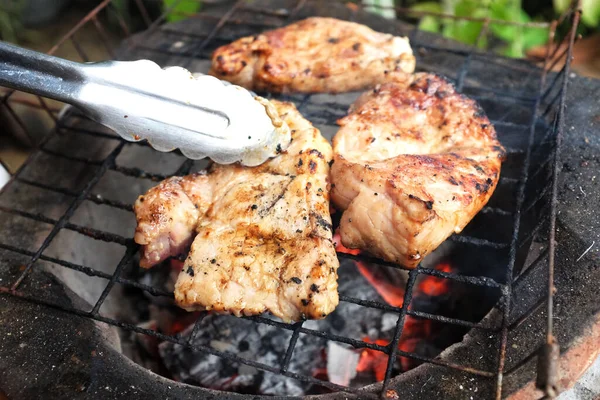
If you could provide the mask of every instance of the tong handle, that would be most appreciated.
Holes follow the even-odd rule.
[[[84,79],[81,64],[16,46],[0,41],[0,86],[6,87],[57,100],[68,103],[73,103],[78,92],[84,83]]]

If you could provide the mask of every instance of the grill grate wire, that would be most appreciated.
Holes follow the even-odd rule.
[[[4,193],[9,186],[18,184],[29,185],[68,196],[73,199],[62,216],[56,219],[6,206],[0,206],[0,211],[51,225],[52,229],[36,252],[0,242],[0,248],[27,256],[29,260],[19,277],[9,286],[0,286],[0,293],[7,294],[119,327],[126,330],[152,336],[225,359],[335,390],[377,397],[358,388],[346,387],[288,370],[299,335],[306,334],[348,344],[358,349],[372,349],[389,355],[385,378],[380,394],[384,395],[390,387],[394,362],[400,356],[462,371],[481,378],[496,380],[496,399],[502,398],[503,377],[537,355],[538,348],[509,371],[505,371],[506,349],[509,332],[524,321],[543,305],[547,305],[547,344],[554,343],[552,332],[552,307],[554,255],[556,248],[554,239],[557,202],[557,186],[561,140],[564,129],[565,98],[573,45],[580,16],[578,1],[573,1],[572,7],[550,26],[550,36],[553,40],[558,26],[569,23],[569,30],[563,41],[548,52],[541,75],[538,93],[535,97],[487,87],[488,96],[469,95],[476,100],[515,103],[531,107],[532,117],[528,125],[499,119],[491,122],[497,127],[527,131],[530,138],[525,149],[508,149],[509,155],[522,154],[524,159],[518,179],[502,177],[500,183],[516,187],[515,208],[511,211],[488,206],[481,212],[513,218],[511,241],[504,243],[468,236],[453,236],[449,239],[471,246],[505,250],[509,255],[504,283],[485,276],[471,276],[439,271],[419,266],[409,272],[402,308],[375,301],[364,300],[340,294],[340,301],[378,309],[398,314],[393,340],[385,346],[306,328],[302,322],[289,324],[258,316],[244,318],[253,322],[270,325],[293,332],[281,366],[276,367],[243,358],[238,355],[190,343],[206,313],[201,314],[188,340],[106,317],[100,313],[101,306],[116,283],[140,289],[154,296],[174,297],[172,293],[121,277],[121,273],[133,264],[133,259],[139,247],[132,239],[69,222],[84,200],[129,212],[133,212],[131,204],[105,198],[93,192],[95,185],[107,171],[115,171],[126,176],[160,181],[168,176],[117,165],[116,159],[127,144],[118,137],[101,131],[71,127],[63,123],[67,116],[83,117],[72,109],[61,116],[39,96],[39,103],[13,98],[14,91],[6,91],[0,102],[0,107],[5,107],[16,123],[27,132],[27,128],[11,104],[20,102],[46,111],[56,124],[55,129],[37,145],[38,152],[97,167],[93,175],[81,191],[58,187],[22,177],[22,173],[35,157],[30,157],[0,193]],[[407,315],[456,325],[499,333],[501,337],[496,371],[487,371],[451,363],[439,358],[431,358],[400,350],[398,345]],[[503,314],[501,326],[490,326],[410,309],[414,286],[418,276],[423,275],[438,277],[478,286],[500,288],[502,296],[498,306]],[[18,288],[39,259],[92,276],[108,280],[102,293],[90,312],[57,304],[22,292]],[[220,18],[200,13],[189,17],[218,20],[208,35],[193,35],[202,42],[190,53],[181,52],[174,55],[187,57],[189,61],[210,58],[209,44],[217,40],[230,41],[236,37],[219,36],[222,28],[229,24],[256,26],[258,31],[288,24],[306,5],[308,0],[300,0],[289,10],[271,10],[249,5],[243,0],[239,0]],[[126,250],[114,273],[110,274],[43,254],[61,229],[71,230],[93,239],[123,245]],[[119,144],[102,161],[73,156],[46,147],[50,138],[67,130],[97,138],[113,140]],[[546,267],[549,273],[548,292],[523,315],[514,321],[510,320],[513,285],[537,268]],[[89,58],[75,37],[78,30],[91,21],[101,37],[109,55],[118,54],[109,44],[99,13],[111,10],[111,0],[104,0],[59,41],[48,53],[53,54],[63,43],[70,42],[85,62]],[[521,275],[513,276],[517,250],[549,220],[551,226],[548,247]],[[469,89],[466,81],[474,56],[485,54],[472,47],[468,50],[441,47],[419,42],[419,30],[413,29],[409,38],[413,47],[432,52],[439,51],[448,52],[464,58],[455,81],[457,90],[463,92]],[[125,52],[135,48],[151,51],[158,50],[143,45],[140,39],[157,31],[177,1],[152,22],[142,0],[135,0],[148,28],[143,35],[131,38]],[[530,164],[534,150],[534,137],[539,124],[543,125],[552,112],[554,119],[539,147],[551,143],[552,147],[534,172],[530,174]],[[521,218],[550,195],[550,204],[545,209],[544,215],[531,232],[521,237]],[[551,163],[552,172],[547,185],[529,204],[525,204],[527,183]],[[239,10],[280,18],[281,22],[274,26],[233,18]],[[403,269],[399,266],[364,255],[338,253],[339,257]],[[484,18],[465,18],[444,15],[448,18],[484,22],[477,41],[485,36],[490,23],[508,23]],[[303,95],[296,104],[300,112],[310,120],[311,112],[306,109],[312,95]],[[335,103],[326,106],[336,111],[336,115],[326,117],[321,112],[318,117],[333,120],[345,115],[345,108]],[[186,160],[176,169],[176,175],[187,175],[193,166],[192,160]],[[129,36],[127,25],[122,16],[114,12],[125,36]],[[548,73],[560,62],[564,62],[563,68],[548,80]],[[183,35],[187,33],[164,28],[161,33]],[[515,23],[516,26],[539,26],[539,23]],[[130,145],[149,146],[144,142],[126,143]],[[403,7],[396,7],[397,12],[407,12]]]

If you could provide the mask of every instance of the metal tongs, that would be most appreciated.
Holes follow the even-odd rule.
[[[290,141],[290,130],[280,118],[271,103],[242,88],[208,75],[193,75],[185,69],[178,67],[162,69],[152,61],[144,60],[125,62],[112,61],[81,64],[0,42],[0,85],[65,102],[77,107],[94,120],[112,129],[128,141],[148,140],[151,146],[160,151],[172,151],[178,147],[187,158],[198,159],[208,157],[218,163],[227,164],[239,161],[246,166],[259,165],[288,146]]]

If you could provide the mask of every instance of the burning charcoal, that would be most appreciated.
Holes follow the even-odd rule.
[[[238,362],[227,361],[220,357],[197,351],[169,342],[160,344],[160,355],[169,372],[180,381],[217,389],[259,394],[284,394],[299,395],[315,393],[320,389],[281,375],[265,372]],[[191,346],[205,346],[278,368],[285,356],[292,332],[250,320],[214,314],[209,314],[200,323],[195,337],[191,338]],[[301,375],[326,378],[347,386],[355,376],[361,352],[340,343],[302,332],[298,338],[288,369]],[[397,315],[374,308],[343,301],[332,314],[322,320],[310,320],[303,323],[303,328],[343,336],[359,340],[369,336],[391,338]],[[341,263],[339,285],[339,293],[353,298],[382,301],[378,292],[361,273],[352,260],[346,260]],[[190,340],[193,328],[190,326],[181,333],[183,340]],[[388,333],[382,332],[385,317],[388,328]]]
[[[189,349],[177,344],[167,342],[160,344],[160,354],[166,366],[176,379],[189,383],[197,384],[215,389],[260,394],[281,394],[302,395],[310,392],[311,387],[291,378],[275,374],[271,374],[241,363],[228,361],[220,357]],[[197,335],[191,339],[191,346],[206,346],[221,351],[235,354],[242,358],[272,366],[278,367],[285,356],[291,335],[291,331],[278,328],[231,316],[210,314],[201,321]],[[312,372],[324,366],[319,353],[325,346],[325,341],[318,338],[299,339],[295,347],[300,357],[293,360],[290,369],[298,370],[304,375],[310,376]],[[185,340],[189,340],[192,333],[191,325],[180,336]]]
[[[357,367],[357,371],[373,375],[373,376],[377,381],[381,381],[384,379],[388,361],[388,357],[385,353],[367,348],[361,352],[359,361]],[[381,339],[371,340],[365,336],[364,341],[368,343],[373,343],[381,346],[385,346],[389,344],[389,341]]]
[[[379,351],[368,349],[357,350],[345,344],[310,334],[311,330],[386,346],[392,339],[399,314],[370,306],[369,300],[402,308],[407,277],[406,271],[365,262],[342,259],[340,267],[339,290],[342,300],[334,312],[322,320],[307,320],[302,325],[308,332],[302,332],[299,336],[287,369],[295,373],[354,387],[383,380],[389,356]],[[280,394],[303,395],[317,393],[322,389],[279,374],[266,372],[247,365],[169,342],[159,344],[160,358],[172,376],[178,380],[215,389],[256,394]],[[200,323],[194,337],[191,323],[197,315],[171,311],[175,317],[161,328],[171,334],[179,331],[183,340],[190,340],[191,346],[208,347],[279,369],[287,351],[292,331],[252,320],[214,314],[208,314]],[[435,357],[445,348],[462,337],[464,329],[453,326],[443,326],[439,322],[407,315],[398,349],[426,357]],[[456,303],[455,296],[470,298],[466,291],[451,280],[420,274],[414,287],[411,309],[444,316],[447,308],[463,312],[464,306]],[[448,273],[455,270],[455,260],[449,261],[447,255],[453,253],[449,247],[441,257],[431,257],[435,262],[431,267]],[[397,357],[393,373],[413,368],[420,363],[407,357]],[[178,262],[171,262],[173,271],[179,271]],[[152,313],[154,320],[162,320],[156,311]],[[279,320],[267,315],[267,319]]]

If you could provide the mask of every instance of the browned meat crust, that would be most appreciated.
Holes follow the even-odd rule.
[[[498,141],[493,127],[479,106],[472,100],[455,92],[453,86],[438,76],[420,73],[409,79],[402,79],[384,84],[362,95],[352,107],[349,115],[339,121],[341,127],[334,139],[334,162],[331,173],[333,185],[332,198],[335,205],[344,211],[340,226],[341,242],[348,248],[360,248],[384,259],[413,268],[450,235],[461,231],[488,201],[498,182],[504,150]]]
[[[363,25],[331,18],[312,17],[287,26],[255,36],[242,38],[230,44],[221,47],[214,52],[210,74],[244,87],[258,91],[281,92],[327,92],[334,93],[365,89],[383,81],[392,75],[403,75],[414,72],[415,59],[407,39],[377,32]]]
[[[252,315],[268,311],[286,321],[311,318],[320,319],[333,311],[338,304],[337,281],[338,262],[332,240],[331,218],[329,212],[329,163],[332,158],[332,147],[311,124],[303,118],[292,104],[272,101],[280,115],[292,130],[292,143],[281,155],[257,167],[250,168],[237,165],[213,165],[207,174],[167,179],[136,201],[136,215],[138,219],[137,242],[143,244],[146,267],[164,256],[156,257],[156,250],[167,238],[175,236],[181,243],[197,234],[175,288],[175,299],[180,306],[189,310],[211,310],[238,315]],[[167,253],[172,255],[178,246],[169,246]],[[190,189],[189,182],[197,185]]]

